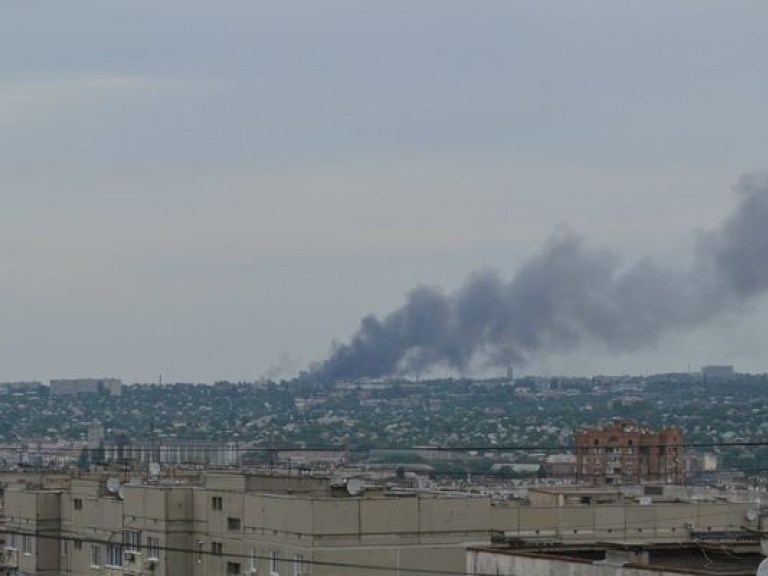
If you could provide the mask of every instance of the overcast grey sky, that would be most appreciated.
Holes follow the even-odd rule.
[[[768,38],[766,1],[572,1],[334,0],[299,2],[226,1],[36,2],[6,0],[0,3],[0,311],[0,380],[113,375],[128,381],[199,381],[255,379],[265,374],[290,374],[327,354],[333,340],[347,340],[365,313],[385,314],[402,303],[406,292],[420,283],[453,291],[474,270],[491,267],[508,278],[558,229],[566,227],[631,263],[645,256],[682,266],[690,257],[697,231],[716,227],[735,205],[732,188],[741,174],[768,167]],[[768,302],[762,299],[693,333],[670,334],[652,348],[618,356],[590,346],[564,356],[541,357],[522,371],[543,373],[657,372],[710,363],[735,363],[739,369],[766,372]]]

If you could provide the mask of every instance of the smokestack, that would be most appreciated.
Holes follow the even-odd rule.
[[[574,349],[586,341],[597,342],[616,352],[632,351],[652,345],[664,334],[701,325],[717,315],[737,309],[745,301],[768,290],[768,179],[765,174],[743,176],[736,188],[741,203],[718,229],[700,235],[698,247],[689,270],[675,270],[645,259],[628,268],[621,268],[615,255],[607,250],[590,248],[582,238],[572,233],[557,233],[507,282],[492,270],[473,273],[457,291],[447,294],[433,288],[417,287],[408,294],[404,306],[381,318],[366,315],[348,343],[336,345],[331,354],[310,373],[322,381],[414,373],[438,366],[461,371],[477,360],[491,366],[508,366],[510,376],[512,362],[521,365],[535,355],[552,355]]]

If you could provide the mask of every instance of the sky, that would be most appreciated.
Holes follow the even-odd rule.
[[[508,279],[558,231],[571,230],[593,247],[609,249],[628,265],[647,257],[671,266],[686,266],[700,233],[717,227],[735,207],[734,186],[743,174],[768,169],[768,34],[768,5],[763,0],[521,1],[388,0],[260,1],[71,2],[4,0],[0,12],[0,381],[115,375],[127,382],[245,380],[290,376],[328,355],[334,342],[347,342],[367,313],[383,316],[402,305],[409,290],[422,284],[451,293],[474,271],[491,269]],[[766,372],[768,298],[759,298],[698,328],[667,334],[648,347],[619,354],[595,345],[536,358],[518,371],[539,374],[655,373],[726,362],[744,371]]]

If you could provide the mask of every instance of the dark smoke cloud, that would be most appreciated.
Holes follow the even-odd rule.
[[[682,271],[660,265],[649,259],[624,269],[610,251],[587,247],[583,239],[572,233],[559,233],[549,240],[542,250],[519,269],[512,281],[505,281],[492,271],[475,272],[457,292],[446,294],[433,288],[419,287],[409,293],[404,306],[382,318],[366,315],[350,342],[336,346],[329,357],[311,372],[323,381],[415,373],[439,366],[461,371],[479,359],[492,365],[523,364],[533,356],[569,351],[586,341],[599,342],[612,350],[626,352],[650,346],[664,333],[694,327],[768,289],[768,179],[765,174],[745,176],[737,186],[741,204],[719,229],[701,234],[691,269]]]

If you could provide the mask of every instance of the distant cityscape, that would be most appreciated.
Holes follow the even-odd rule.
[[[762,421],[768,402],[768,376],[737,373],[732,366],[708,366],[696,373],[659,374],[648,376],[542,377],[528,376],[478,380],[450,379],[416,381],[395,379],[311,384],[299,379],[279,382],[192,384],[135,384],[126,386],[117,378],[54,380],[47,386],[39,382],[9,382],[0,384],[0,468],[53,468],[155,462],[172,465],[242,466],[251,463],[329,468],[340,463],[397,463],[436,474],[521,477],[554,475],[571,478],[577,475],[577,432],[606,425],[615,420],[628,420],[646,427],[678,429],[686,444],[679,447],[680,471],[675,479],[713,473],[762,477],[768,466],[768,426]]]
[[[761,502],[768,498],[768,375],[740,374],[729,366],[709,366],[696,373],[579,378],[522,376],[491,379],[377,379],[317,384],[301,379],[279,382],[192,384],[124,384],[115,378],[0,383],[0,575],[81,575],[103,569],[106,575],[205,576],[258,574],[306,576],[455,575],[566,573],[575,565],[632,567],[639,576],[673,573],[752,575],[763,557],[759,552],[765,516]]]

